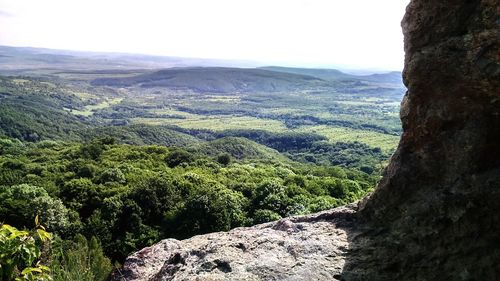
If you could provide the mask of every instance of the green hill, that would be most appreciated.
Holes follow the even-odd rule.
[[[34,96],[30,96],[29,100],[24,98],[2,99],[0,106],[0,132],[7,136],[28,141],[36,141],[46,139],[55,139],[78,140],[81,136],[81,130],[87,128],[88,124],[65,111],[58,108],[49,100]]]
[[[135,125],[129,126],[110,126],[94,128],[86,132],[85,135],[87,140],[100,137],[106,136],[115,138],[120,143],[136,145],[148,145],[152,144],[168,146],[172,146],[185,147],[198,144],[200,140],[194,137],[184,133],[175,131],[171,129],[161,126]]]
[[[280,67],[274,66],[270,66],[268,67],[261,67],[261,69],[279,72],[288,73],[311,76],[321,79],[326,80],[358,80],[374,82],[381,83],[391,83],[402,84],[402,73],[398,71],[394,71],[385,73],[379,73],[368,75],[356,75],[345,73],[341,71],[334,69],[325,69],[303,68]]]
[[[81,102],[76,97],[64,92],[64,89],[60,88],[55,85],[31,79],[11,78],[0,77],[0,133],[4,135],[22,140],[35,141],[46,139],[55,139],[76,140],[80,138],[82,129],[88,128],[89,124],[78,117],[63,109],[67,106],[78,106]]]
[[[235,137],[225,137],[216,140],[201,144],[198,148],[199,151],[209,156],[216,156],[227,153],[239,160],[248,159],[271,160],[288,161],[288,159],[275,150],[245,138]]]
[[[241,92],[253,92],[257,91],[268,92],[295,90],[305,84],[316,83],[322,83],[321,79],[311,76],[272,71],[261,69],[228,68],[216,67],[211,67],[207,68],[199,67],[194,68],[177,68],[167,69],[131,77],[117,78],[100,78],[92,81],[93,86],[112,86],[123,87],[138,86],[147,88],[150,87],[162,87],[180,89],[189,89],[198,92],[212,92],[216,93]]]
[[[283,67],[275,66],[269,66],[267,67],[261,67],[261,69],[278,72],[289,73],[294,74],[311,76],[322,79],[327,80],[333,80],[348,79],[356,77],[356,76],[345,73],[335,69],[324,69],[302,68]]]

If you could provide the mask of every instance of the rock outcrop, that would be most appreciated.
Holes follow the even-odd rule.
[[[412,0],[402,24],[405,37],[405,67],[403,76],[408,91],[402,103],[401,116],[404,131],[399,146],[376,191],[365,203],[360,212],[361,217],[375,226],[384,228],[387,233],[387,239],[380,239],[377,254],[371,258],[379,264],[379,271],[398,280],[499,280],[500,276],[500,187],[500,7],[498,0],[444,0],[438,1]]]
[[[182,241],[168,239],[135,253],[127,259],[122,269],[114,273],[114,280],[149,280],[153,281],[168,280],[329,280],[339,280],[344,266],[345,256],[348,252],[349,239],[355,232],[353,227],[356,223],[354,206],[346,206],[312,215],[287,218],[274,222],[246,228],[237,228],[230,231],[197,236]]]
[[[291,218],[249,228],[239,228],[226,233],[214,233],[180,241],[168,239],[134,254],[126,262],[122,270],[115,273],[114,280],[497,280],[500,276],[500,166],[500,6],[497,0],[413,0],[408,7],[403,23],[406,53],[404,79],[408,91],[402,103],[401,116],[404,131],[399,146],[374,194],[361,203],[358,210],[352,206],[308,216]]]

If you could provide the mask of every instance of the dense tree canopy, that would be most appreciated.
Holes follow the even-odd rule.
[[[0,183],[0,217],[22,228],[30,226],[34,216],[38,214],[47,229],[66,239],[78,234],[92,233],[100,240],[106,254],[116,260],[120,260],[133,251],[167,237],[183,238],[206,232],[228,230],[234,227],[264,222],[292,215],[303,214],[337,206],[358,199],[375,184],[377,177],[360,171],[337,167],[302,164],[273,157],[272,151],[255,149],[254,144],[228,138],[226,151],[237,149],[238,159],[229,154],[207,153],[201,150],[159,146],[137,146],[117,144],[112,139],[105,138],[83,143],[67,143],[48,141],[31,144],[2,139],[0,149]],[[214,150],[224,150],[225,141],[218,141]],[[256,153],[272,153],[255,161]]]

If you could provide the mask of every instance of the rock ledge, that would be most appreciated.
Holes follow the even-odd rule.
[[[340,280],[348,250],[350,238],[354,232],[356,206],[350,205],[310,215],[286,218],[278,221],[249,227],[236,228],[228,232],[220,232],[197,236],[184,240],[167,239],[133,254],[126,261],[122,269],[114,273],[112,280],[119,281],[139,280],[143,281],[176,280]]]

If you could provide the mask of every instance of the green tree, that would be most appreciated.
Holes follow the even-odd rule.
[[[231,155],[227,153],[223,153],[225,154],[220,154],[217,158],[217,162],[225,166],[229,165],[231,161]]]
[[[264,223],[278,220],[282,218],[280,215],[273,211],[265,209],[258,209],[260,210],[256,210],[253,217],[253,223],[256,224]]]
[[[194,158],[192,154],[182,149],[176,149],[166,156],[165,160],[168,166],[172,168],[177,166],[183,163],[188,163],[192,162]]]
[[[96,160],[101,156],[104,151],[105,147],[103,146],[105,145],[100,142],[96,141],[92,141],[92,142],[85,144],[81,145],[80,150],[81,155],[82,155],[86,158]]]
[[[219,185],[215,185],[205,184],[195,189],[192,195],[187,199],[182,213],[179,217],[181,225],[181,231],[186,236],[210,232],[221,231],[226,231],[232,228],[246,224],[246,217],[245,210],[246,200],[240,193],[230,190]]]
[[[73,212],[69,211],[63,204],[60,199],[50,197],[46,190],[40,187],[24,184],[8,187],[0,187],[0,202],[3,202],[0,206],[0,217],[4,218],[8,221],[16,222],[16,226],[25,227],[29,226],[33,217],[39,215],[41,222],[51,231],[65,233],[78,226],[79,222],[78,216]]]
[[[105,256],[101,246],[97,239],[93,236],[89,241],[82,235],[77,235],[73,241],[64,241],[60,239],[56,239],[52,247],[52,259],[51,268],[54,281],[106,281],[112,269],[112,265],[110,259]]]
[[[111,168],[107,169],[101,174],[99,178],[99,182],[102,183],[113,182],[122,183],[122,184],[126,182],[126,180],[125,176],[121,170],[117,168]]]
[[[79,212],[80,216],[83,218],[87,218],[97,206],[99,201],[101,200],[98,196],[98,192],[97,187],[90,179],[86,178],[80,178],[76,179],[72,179],[64,183],[60,190],[60,196],[68,207]]]

